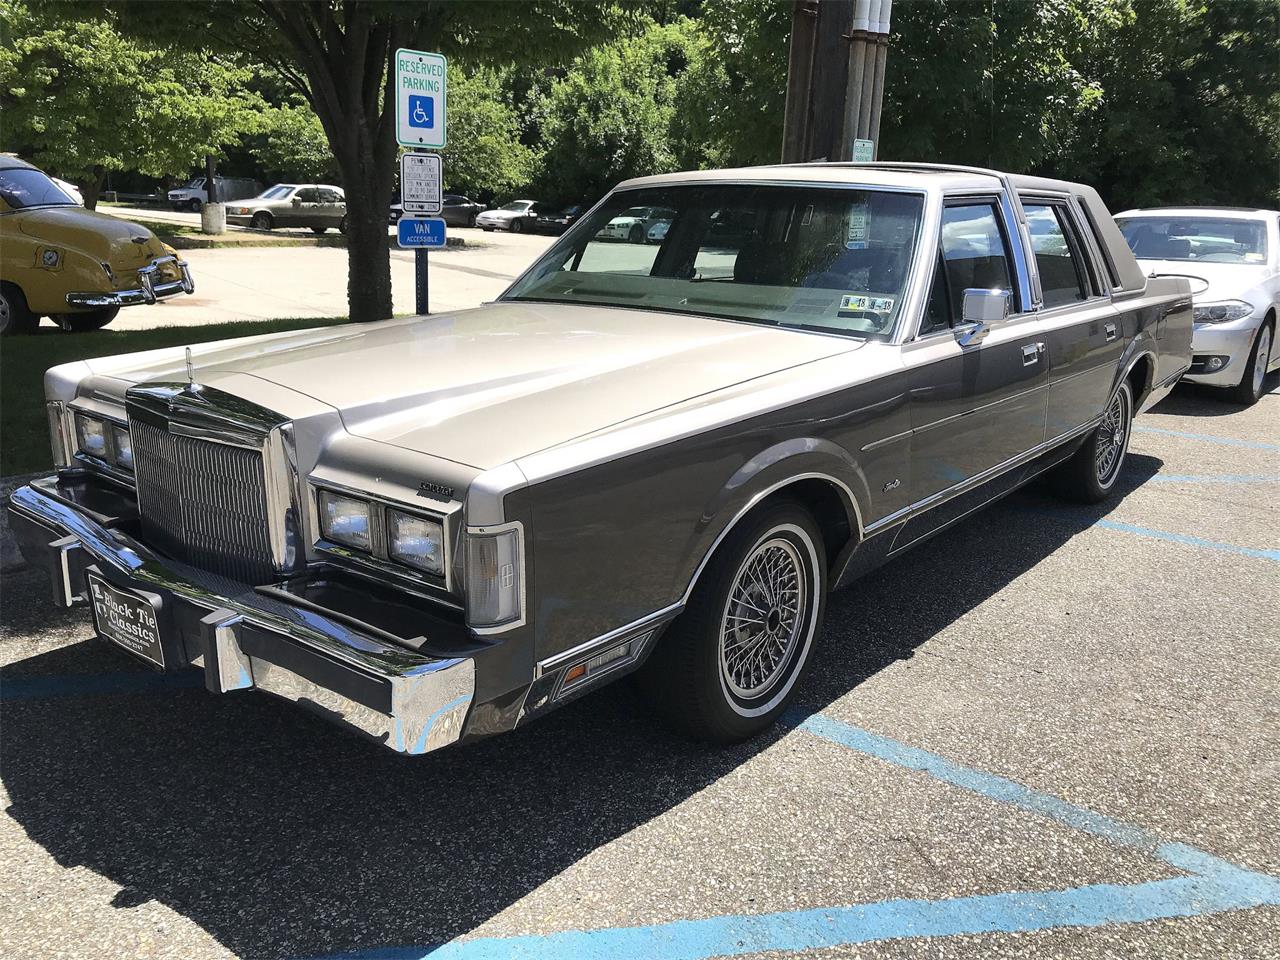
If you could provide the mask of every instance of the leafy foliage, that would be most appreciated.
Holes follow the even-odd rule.
[[[533,176],[538,157],[536,152],[521,141],[521,121],[509,86],[510,72],[484,68],[469,73],[452,66],[448,78],[449,88],[448,144],[442,152],[446,189],[473,197],[510,196],[528,184]]]
[[[252,71],[230,59],[145,47],[118,34],[109,19],[43,19],[23,4],[0,2],[0,101],[5,117],[0,129],[0,146],[86,187],[86,203],[93,205],[105,170],[133,169],[154,177],[186,174],[208,154],[217,154],[257,123],[263,101],[245,88]]]

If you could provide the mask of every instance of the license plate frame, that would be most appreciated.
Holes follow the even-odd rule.
[[[86,572],[89,599],[96,631],[100,637],[161,671],[166,669],[160,612],[157,601],[134,591],[116,586],[92,569]]]

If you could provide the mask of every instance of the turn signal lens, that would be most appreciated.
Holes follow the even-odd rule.
[[[389,509],[387,513],[388,552],[391,559],[423,571],[437,575],[444,575],[443,529],[439,522]]]
[[[518,525],[494,531],[483,528],[468,528],[466,555],[466,594],[468,623],[473,626],[495,626],[518,620],[522,609],[523,566],[521,529]]]
[[[325,490],[319,490],[320,524],[322,536],[331,541],[368,552],[371,548],[370,523],[370,507],[367,501]]]

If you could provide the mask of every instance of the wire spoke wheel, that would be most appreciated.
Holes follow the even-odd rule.
[[[740,566],[725,607],[720,632],[719,655],[722,680],[733,695],[744,700],[754,700],[768,693],[784,675],[805,634],[806,580],[801,558],[795,546],[787,539],[776,537],[757,545]]]
[[[1098,481],[1104,485],[1110,482],[1121,465],[1127,441],[1129,425],[1126,394],[1119,390],[1104,413],[1102,421],[1098,428],[1098,437],[1095,453],[1095,468]]]

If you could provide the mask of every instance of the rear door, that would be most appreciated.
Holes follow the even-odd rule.
[[[1099,274],[1101,268],[1090,254],[1078,213],[1067,196],[1021,195],[1043,294],[1042,329],[1048,348],[1049,381],[1047,438],[1052,440],[1092,421],[1100,415],[1108,398],[1126,342],[1136,331],[1124,329],[1125,319],[1112,305],[1109,286]]]
[[[902,347],[910,391],[912,502],[919,509],[930,508],[983,484],[1044,440],[1048,382],[1042,336],[1036,315],[1018,302],[1010,237],[1014,235],[1011,216],[997,196],[947,199],[943,212],[941,236],[930,299],[916,337]],[[961,336],[963,291],[970,288],[1010,290],[1012,315],[993,324],[983,340],[965,345]],[[895,550],[950,520],[947,512],[932,510],[913,519],[895,545]]]

